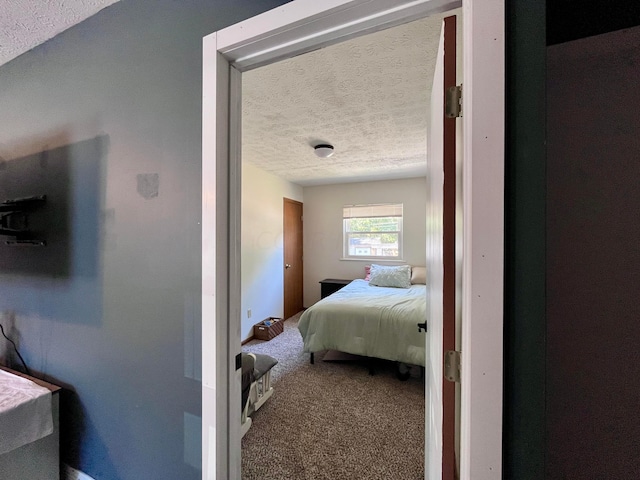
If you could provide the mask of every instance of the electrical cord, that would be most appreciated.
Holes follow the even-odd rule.
[[[0,331],[6,340],[7,339],[13,346],[15,351],[22,363],[24,367],[25,371],[28,375],[31,375],[30,371],[27,366],[16,345],[13,340],[10,339],[5,333],[2,324],[0,324]]]

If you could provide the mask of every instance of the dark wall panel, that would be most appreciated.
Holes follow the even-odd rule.
[[[518,480],[538,480],[544,476],[545,350],[545,209],[546,202],[545,113],[545,3],[518,0],[507,2],[506,83],[505,224],[505,289],[503,478]]]
[[[640,25],[640,3],[636,0],[590,0],[586,2],[582,0],[548,0],[547,5],[547,39],[548,45],[552,45],[566,42]]]
[[[640,471],[640,419],[637,414],[640,397],[640,332],[638,290],[640,283],[640,180],[640,115],[636,106],[640,104],[640,91],[637,86],[640,69],[640,27],[549,47],[548,53],[548,118],[547,315],[547,479],[587,478],[637,479]]]

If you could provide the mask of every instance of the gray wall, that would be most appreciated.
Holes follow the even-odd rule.
[[[303,187],[279,178],[245,161],[242,166],[242,209],[241,244],[241,339],[245,339],[253,335],[253,326],[271,316],[282,317],[284,313],[284,280],[283,267],[284,263],[283,210],[284,198],[303,202]],[[249,308],[252,312],[250,318],[248,313]]]
[[[637,87],[640,58],[640,26],[549,47],[547,77],[548,156],[547,197],[547,390],[546,394],[547,468],[545,479],[587,478],[637,478],[640,471],[638,401],[640,389],[640,354],[638,348],[640,333],[638,293],[640,282],[640,182],[640,118],[637,107],[640,102],[640,92]]]
[[[405,263],[416,266],[426,266],[426,227],[425,223],[427,199],[425,177],[412,178],[373,182],[345,183],[304,187],[304,306],[309,307],[320,300],[320,280],[327,278],[349,279],[364,278],[364,266],[375,262],[360,260],[341,260],[343,253],[343,233],[342,210],[345,205],[384,203],[403,203],[403,261],[390,264]]]
[[[61,443],[63,461],[98,479],[200,479],[200,322],[201,42],[202,36],[284,2],[221,0],[142,1],[124,0],[0,68],[0,196],[7,198],[44,193],[50,196],[36,223],[49,245],[42,249],[13,249],[0,245],[0,321],[16,342],[33,372],[63,386]],[[17,360],[0,341],[0,357],[18,368]]]

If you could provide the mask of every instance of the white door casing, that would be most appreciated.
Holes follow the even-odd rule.
[[[240,380],[235,368],[235,355],[240,352],[239,215],[240,178],[239,164],[241,72],[323,46],[461,6],[458,0],[297,0],[207,36],[203,39],[202,244],[202,356],[203,365],[202,426],[203,479],[240,479]],[[463,0],[464,70],[465,74],[463,123],[465,160],[463,187],[465,217],[462,342],[461,478],[479,480],[501,479],[502,443],[502,323],[504,183],[504,0],[486,0],[473,4],[471,0]]]
[[[505,0],[486,0],[482,2],[465,1],[463,3],[463,99],[462,128],[464,157],[462,188],[464,218],[463,225],[462,331],[460,479],[486,480],[502,478],[503,313],[504,251],[505,88]]]

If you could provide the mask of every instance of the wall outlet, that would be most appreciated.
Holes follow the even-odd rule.
[[[252,314],[252,310],[250,309],[248,309],[247,312],[247,318],[251,318]]]
[[[94,480],[93,478],[82,472],[66,464],[63,464],[62,475],[62,480]]]

